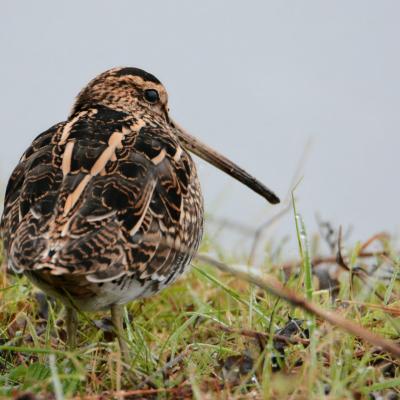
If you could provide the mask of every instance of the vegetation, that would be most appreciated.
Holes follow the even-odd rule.
[[[66,337],[62,306],[41,294],[23,277],[7,274],[4,267],[0,276],[0,398],[38,399],[42,398],[131,399],[173,398],[222,399],[261,399],[380,398],[395,399],[400,396],[399,358],[368,340],[363,334],[350,334],[340,321],[331,323],[322,315],[313,315],[304,311],[308,304],[318,304],[323,311],[332,310],[335,319],[343,317],[384,338],[399,342],[400,332],[400,286],[398,281],[399,265],[396,251],[387,235],[377,235],[365,243],[355,243],[342,239],[338,249],[337,241],[339,233],[331,229],[313,238],[310,247],[301,217],[296,214],[297,237],[299,244],[299,259],[294,261],[285,260],[284,246],[265,246],[264,260],[256,265],[264,276],[273,276],[283,284],[282,288],[301,295],[304,303],[291,303],[234,275],[218,271],[206,257],[194,262],[195,268],[177,283],[157,296],[130,304],[126,308],[127,335],[133,358],[130,373],[122,364],[113,329],[106,313],[80,315],[79,351],[66,352],[64,342]],[[202,254],[218,253],[218,258],[234,269],[237,264],[248,265],[248,258],[233,259],[216,248],[206,238],[201,249]],[[329,244],[330,252],[322,253],[323,241]]]

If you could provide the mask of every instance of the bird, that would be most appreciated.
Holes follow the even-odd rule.
[[[279,203],[279,199],[273,192],[241,168],[191,135],[171,118],[168,105],[168,95],[164,85],[153,75],[136,67],[117,67],[103,72],[92,80],[80,91],[66,120],[56,124],[37,136],[26,150],[12,173],[7,185],[0,227],[8,268],[18,274],[23,274],[36,286],[48,295],[61,301],[66,309],[67,345],[74,349],[77,344],[78,313],[111,309],[111,317],[118,339],[121,354],[129,360],[129,349],[123,333],[123,306],[131,301],[152,296],[170,285],[187,270],[202,238],[204,221],[203,197],[197,172],[191,153],[198,156],[241,182],[273,204]]]

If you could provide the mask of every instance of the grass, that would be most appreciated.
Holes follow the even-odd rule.
[[[367,342],[332,325],[237,277],[219,271],[206,261],[197,261],[192,271],[177,283],[157,296],[130,304],[126,308],[127,335],[133,358],[130,375],[122,365],[117,344],[106,313],[89,314],[80,317],[79,350],[72,352],[64,351],[65,331],[63,310],[60,305],[37,294],[37,290],[23,277],[7,275],[4,270],[0,274],[0,398],[13,398],[30,393],[33,397],[62,399],[79,398],[96,399],[125,398],[130,399],[165,398],[276,399],[369,398],[373,395],[400,397],[399,360]],[[294,206],[300,259],[288,262],[282,257],[283,252],[267,251],[259,267],[263,273],[275,276],[285,287],[303,295],[307,300],[347,318],[386,338],[398,341],[400,334],[400,295],[398,254],[388,238],[379,235],[373,243],[348,244],[343,253],[348,263],[348,270],[336,266],[337,276],[328,278],[328,283],[336,286],[335,290],[327,290],[319,272],[329,264],[322,262],[321,237],[308,239],[303,221]],[[378,273],[389,266],[386,279],[375,279],[363,271],[374,267]],[[201,252],[224,254],[218,249],[214,249],[206,239]],[[233,260],[225,253],[225,264],[245,264],[245,258]],[[328,268],[336,268],[331,260]],[[332,259],[332,254],[326,254],[326,259]]]

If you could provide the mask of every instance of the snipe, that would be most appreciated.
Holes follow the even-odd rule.
[[[61,300],[67,306],[67,331],[70,344],[74,346],[76,338],[76,310],[90,311],[110,308],[122,352],[127,357],[128,350],[122,334],[121,305],[136,299],[153,295],[174,282],[186,269],[198,247],[203,232],[203,201],[195,165],[188,151],[201,157],[240,181],[272,203],[278,203],[279,199],[269,190],[246,172],[187,133],[171,120],[168,111],[167,92],[158,79],[145,71],[135,68],[115,68],[98,76],[79,93],[68,120],[57,124],[38,136],[26,151],[12,174],[7,187],[1,229],[9,267],[16,272],[25,274],[33,283],[48,294]]]

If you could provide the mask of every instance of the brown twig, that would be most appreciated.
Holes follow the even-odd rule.
[[[178,386],[170,388],[137,389],[133,390],[110,392],[106,392],[100,395],[93,395],[81,397],[75,397],[75,400],[100,400],[114,398],[121,398],[119,399],[128,398],[144,398],[148,397],[154,398],[155,395],[170,394],[176,398],[192,398],[192,384],[189,382],[184,382]],[[225,385],[219,381],[215,379],[210,379],[202,384],[203,390],[208,390],[212,384],[217,390],[224,390]]]
[[[285,287],[273,277],[263,274],[259,271],[241,266],[233,267],[218,261],[207,255],[198,255],[197,259],[201,261],[212,265],[224,272],[230,273],[255,285],[288,302],[294,306],[302,309],[344,330],[353,335],[361,338],[373,345],[381,347],[385,351],[391,354],[397,358],[400,358],[400,346],[395,343],[380,336],[345,318],[336,312],[329,311],[322,308],[313,302],[307,301],[304,297]]]
[[[353,304],[361,306],[366,308],[370,308],[380,310],[386,313],[390,314],[394,316],[400,316],[400,308],[392,307],[385,306],[377,304],[365,303],[357,301],[345,300],[336,300],[337,302],[347,304]]]
[[[384,240],[389,238],[389,235],[386,233],[382,232],[374,235],[362,244],[360,248],[360,253],[362,252],[374,242],[378,240]]]
[[[341,267],[347,271],[351,271],[351,270],[345,261],[343,256],[342,253],[342,229],[341,225],[339,229],[338,240],[338,248],[336,258],[336,263]]]
[[[322,264],[333,264],[337,263],[343,267],[343,265],[339,264],[336,256],[316,256],[311,261],[312,265],[314,268]],[[380,252],[365,252],[358,254],[357,258],[366,258],[386,256],[389,255],[384,250]],[[288,262],[276,267],[277,268],[285,270],[289,270],[295,268],[301,264],[301,261],[297,260],[295,261]]]
[[[350,290],[352,293],[353,283],[353,279],[356,275],[370,290],[374,291],[374,289],[368,281],[369,276],[367,272],[361,268],[355,269],[350,268],[347,263],[346,263],[342,254],[342,229],[340,226],[339,232],[338,241],[337,264],[349,272],[351,276],[350,281],[350,286],[351,284]],[[364,249],[370,245],[374,241],[380,236],[375,235],[366,242],[360,247]],[[384,301],[383,297],[378,293],[374,292],[377,297],[382,301]],[[358,257],[361,255],[359,253]]]
[[[243,336],[260,340],[260,338],[263,340],[267,340],[269,336],[267,333],[244,329],[237,329],[231,328],[225,325],[219,324],[217,326],[222,330],[228,333],[237,334]],[[282,341],[288,344],[298,344],[309,345],[309,339],[307,339],[295,336],[293,337],[286,336],[284,335],[274,334],[272,339]]]
[[[336,256],[318,256],[313,258],[311,262],[313,267],[314,268],[322,264],[337,264],[345,270],[350,271],[350,269],[344,259],[342,251],[342,229],[340,226],[338,237],[338,250]],[[388,235],[384,233],[380,233],[375,235],[374,235],[363,243],[360,247],[357,257],[362,259],[374,257],[381,257],[387,260],[389,255],[386,251],[365,251],[374,241],[384,239],[388,237]],[[278,267],[286,271],[287,270],[292,269],[300,265],[301,261],[298,260],[294,261],[288,262]]]

